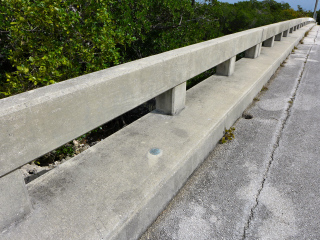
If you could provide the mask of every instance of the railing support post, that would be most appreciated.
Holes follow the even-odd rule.
[[[296,31],[297,27],[295,25],[293,28],[293,31]]]
[[[281,41],[282,39],[282,32],[276,35],[275,36],[275,41]]]
[[[156,108],[159,112],[170,115],[176,115],[180,113],[185,107],[186,91],[186,82],[183,83],[163,93],[156,97]]]
[[[292,33],[293,32],[293,28],[294,27],[290,28],[289,33]]]
[[[236,56],[233,57],[226,61],[217,65],[216,69],[216,73],[217,75],[230,76],[233,74],[235,67]]]
[[[272,37],[264,41],[263,44],[264,47],[273,47],[275,38],[275,36]]]
[[[289,30],[285,30],[283,33],[283,37],[287,37],[288,35]]]
[[[246,58],[250,58],[254,59],[258,57],[259,57],[260,53],[261,53],[261,49],[262,43],[260,43],[252,47],[245,51],[245,56]]]
[[[21,170],[17,170],[10,173],[0,178],[0,232],[11,224],[20,219],[26,215],[31,212],[31,205],[28,193],[25,184]]]

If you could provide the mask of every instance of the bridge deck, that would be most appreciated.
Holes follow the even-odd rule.
[[[136,239],[158,215],[177,192],[196,167],[202,162],[222,136],[224,128],[229,128],[245,109],[304,34],[313,25],[305,25],[270,48],[264,48],[257,59],[243,58],[235,64],[235,73],[231,76],[213,76],[188,90],[185,109],[178,116],[169,116],[153,113],[149,114],[47,173],[28,184],[27,188],[32,204],[32,212],[0,233],[0,240],[25,239]],[[186,202],[186,218],[177,218],[175,224],[170,224],[175,231],[164,233],[173,238],[180,235],[180,239],[201,239],[201,236],[192,238],[199,228],[203,234],[224,233],[215,231],[216,226],[232,232],[244,228],[251,210],[255,206],[257,190],[261,189],[261,181],[269,163],[270,151],[276,153],[273,148],[277,138],[273,133],[281,130],[283,114],[287,112],[287,105],[304,64],[306,54],[303,49],[295,52],[296,61],[301,65],[282,68],[296,73],[296,80],[292,79],[281,84],[275,97],[266,102],[261,100],[252,111],[263,112],[266,116],[253,113],[254,117],[241,127],[241,119],[236,126],[236,139],[230,144],[220,146],[213,156],[220,154],[231,158],[211,157],[214,171],[202,174],[208,176],[195,187],[195,195],[190,203]],[[209,193],[209,206],[201,205],[205,200],[200,198],[200,193]],[[242,138],[239,130],[253,125],[253,130],[245,130]],[[203,219],[210,219],[201,227],[196,226]],[[208,186],[215,191],[210,192],[204,186]],[[149,152],[154,147],[162,150]],[[238,155],[246,157],[236,161]],[[308,49],[313,45],[302,45]],[[183,232],[184,227],[191,231]],[[223,150],[224,146],[233,148]],[[261,136],[265,141],[260,143]]]
[[[246,111],[246,115],[253,115],[252,119],[239,119],[235,124],[235,139],[228,143],[218,146],[192,176],[187,183],[162,214],[143,236],[140,240],[153,239],[271,239],[320,239],[320,160],[320,137],[319,133],[320,123],[320,27],[316,26],[289,57],[283,67],[279,69],[265,92]]]

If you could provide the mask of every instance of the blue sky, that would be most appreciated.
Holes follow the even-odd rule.
[[[314,8],[316,0],[276,0],[274,1],[280,2],[284,2],[289,3],[289,4],[293,9],[297,10],[297,5],[301,5],[303,9],[308,10],[314,11]],[[233,3],[240,1],[238,0],[219,0],[220,2],[224,2]],[[317,9],[318,11],[320,8],[320,1],[319,1]]]

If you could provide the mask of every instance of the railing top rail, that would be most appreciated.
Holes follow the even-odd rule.
[[[109,121],[143,103],[205,71],[221,63],[273,36],[301,23],[315,20],[308,18],[300,18],[244,31],[148,57],[82,76],[0,100],[0,147],[1,151],[0,158],[0,177],[15,169],[89,131]]]

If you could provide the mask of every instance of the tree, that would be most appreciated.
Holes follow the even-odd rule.
[[[113,1],[100,1],[66,0],[62,1],[50,0],[37,1],[27,0],[6,0],[1,2],[1,14],[7,24],[1,26],[2,35],[5,34],[5,43],[9,46],[0,54],[4,54],[13,66],[14,71],[6,73],[7,82],[4,83],[2,77],[2,94],[8,95],[31,89],[38,85],[42,86],[57,82],[83,74],[99,70],[117,64],[121,61],[121,57],[119,53],[118,46],[123,45],[134,40],[131,35],[126,35],[122,28],[115,25],[109,10],[109,4]]]
[[[287,3],[278,3],[273,0],[266,0],[262,1],[253,0],[241,2],[234,4],[222,3],[216,0],[207,0],[202,3],[192,0],[47,0],[0,0],[0,98],[29,90],[123,63],[214,38],[219,36],[297,17],[308,14],[304,11],[294,11]]]

